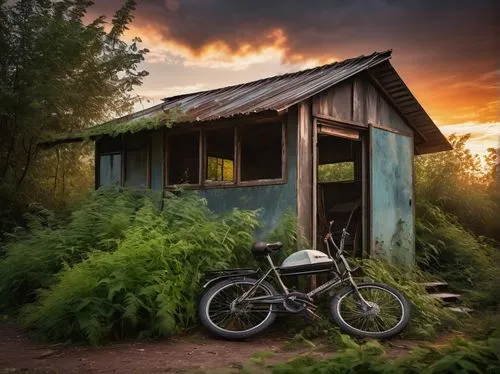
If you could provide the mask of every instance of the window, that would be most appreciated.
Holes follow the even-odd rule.
[[[318,166],[318,182],[322,183],[333,182],[354,181],[354,162],[350,161],[351,162],[343,162],[324,164]]]
[[[240,158],[241,156],[240,175],[241,181],[247,181],[267,179],[277,179],[282,178],[282,123],[271,123],[273,124],[251,125],[244,125],[238,129],[238,137],[241,149]]]
[[[206,131],[206,171],[205,180],[209,182],[234,182],[234,128]]]
[[[199,184],[200,132],[192,132],[191,133],[179,134],[173,134],[168,137],[167,145],[168,149],[167,163],[168,185],[181,184]]]
[[[99,177],[98,175],[99,186],[119,186],[121,183],[121,153],[114,153],[112,154],[103,154],[99,156]]]
[[[130,187],[145,188],[148,186],[147,179],[148,156],[147,149],[147,138],[145,134],[135,134],[129,135],[126,139],[125,174],[125,186]]]

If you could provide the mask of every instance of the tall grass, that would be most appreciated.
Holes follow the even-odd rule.
[[[425,201],[419,201],[417,205],[416,238],[416,253],[419,266],[424,270],[447,281],[455,289],[464,293],[470,301],[481,307],[498,307],[500,298],[500,247],[498,243],[492,240],[476,235],[462,226],[454,216],[446,213],[435,205]]]

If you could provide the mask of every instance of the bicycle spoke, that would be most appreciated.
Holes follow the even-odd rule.
[[[254,286],[251,283],[243,283],[235,283],[227,286],[214,295],[209,305],[208,311],[208,315],[211,321],[220,328],[231,331],[245,331],[257,326],[267,319],[271,312],[271,306],[268,304],[260,303],[253,305],[251,301],[246,299],[241,302],[236,302]],[[250,293],[250,297],[269,296],[269,292],[260,286],[253,289]]]
[[[353,328],[365,332],[379,333],[391,330],[400,323],[403,317],[403,311],[402,306],[397,298],[390,292],[382,288],[372,287],[360,287],[359,291],[364,300],[371,306],[368,309],[364,308],[364,303],[358,298],[357,294],[353,291],[344,296],[339,306],[339,313],[344,322]]]

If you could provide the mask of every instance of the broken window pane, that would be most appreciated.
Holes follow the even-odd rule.
[[[115,154],[103,154],[99,156],[99,186],[119,186],[121,177],[121,156],[120,152]]]
[[[258,125],[252,124],[242,126],[239,130],[238,136],[241,147],[241,160],[240,175],[242,181],[247,181],[265,179],[277,179],[282,178],[282,124],[280,123]]]
[[[333,163],[318,165],[318,182],[322,183],[331,182],[354,181],[354,162],[345,162]]]
[[[234,131],[233,127],[228,129],[223,129],[210,131],[206,132],[206,150],[207,154],[206,165],[206,181],[234,181]]]
[[[169,135],[167,143],[168,150],[167,163],[168,185],[180,184],[199,184],[199,165],[200,159],[199,146],[199,132],[192,132],[190,133]]]

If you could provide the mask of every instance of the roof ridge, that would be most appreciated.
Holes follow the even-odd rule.
[[[335,61],[327,64],[317,66],[310,68],[287,73],[279,74],[255,80],[222,87],[201,91],[194,92],[185,94],[176,95],[164,98],[162,100],[163,103],[167,102],[171,100],[176,100],[185,97],[211,93],[213,92],[227,90],[256,83],[260,83],[266,81],[279,78],[280,79],[289,77],[295,75],[299,75],[316,70],[320,70],[343,64],[349,63],[353,61],[358,60],[372,58],[375,56],[382,56],[387,54],[389,59],[392,53],[392,49],[380,51],[381,52],[375,51],[368,55],[361,55],[343,60],[339,61]]]

